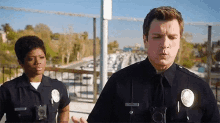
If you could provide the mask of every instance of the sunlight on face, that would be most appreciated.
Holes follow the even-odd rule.
[[[156,19],[154,19],[151,24],[150,27],[148,38],[148,42],[145,36],[143,36],[144,40],[145,46],[148,50],[148,57],[153,66],[158,70],[163,70],[167,69],[171,66],[174,61],[177,54],[178,50],[180,46],[180,27],[178,22],[175,18],[171,21],[159,21]]]

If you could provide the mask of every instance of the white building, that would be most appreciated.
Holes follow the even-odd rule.
[[[3,43],[6,43],[7,42],[6,33],[4,31],[0,30],[0,35],[2,38]]]

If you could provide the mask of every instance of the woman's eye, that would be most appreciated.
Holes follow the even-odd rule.
[[[42,59],[46,58],[43,56],[44,57],[39,57]]]
[[[34,59],[32,58],[28,58],[28,61],[32,61]]]

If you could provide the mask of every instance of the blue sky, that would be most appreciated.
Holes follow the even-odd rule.
[[[143,19],[150,10],[150,9],[161,6],[170,6],[174,7],[181,12],[185,22],[187,23],[190,22],[194,23],[197,22],[203,23],[212,22],[220,23],[220,13],[219,0],[154,0],[113,0],[112,16],[129,17]],[[93,25],[92,18],[62,16],[58,15],[46,14],[32,13],[9,10],[0,9],[1,16],[0,17],[0,25],[8,23],[16,30],[25,28],[25,26],[29,24],[34,26],[37,24],[42,23],[48,25],[53,32],[54,33],[58,32],[63,34],[64,30],[68,31],[68,26],[72,26],[74,31],[78,33],[86,31],[89,32],[89,37],[92,38],[93,34]],[[22,8],[42,10],[49,11],[59,11],[63,12],[87,14],[100,15],[101,0],[0,0],[0,6],[4,6]],[[117,40],[121,49],[123,46],[132,45],[139,42],[143,47],[142,34],[142,26],[143,22],[126,21],[116,20],[109,20],[109,42]],[[207,40],[207,34],[208,26],[200,25],[193,26],[191,25],[185,25],[185,32],[193,33],[193,38],[192,42],[202,42]],[[220,40],[220,26],[212,26],[212,41]],[[97,18],[97,37],[100,37],[100,20],[101,19]]]

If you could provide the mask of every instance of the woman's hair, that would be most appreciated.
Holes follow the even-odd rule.
[[[173,8],[169,6],[160,6],[162,7],[155,8],[150,11],[147,15],[144,20],[143,29],[143,35],[145,35],[148,40],[148,38],[151,22],[155,19],[163,21],[169,21],[175,19],[177,19],[180,26],[180,36],[182,36],[184,28],[184,24],[182,16],[180,12],[174,8]]]
[[[24,64],[24,60],[27,54],[28,53],[34,49],[38,48],[42,49],[42,50],[44,53],[46,57],[46,50],[44,44],[44,43],[41,39],[36,36],[24,36],[20,38],[16,41],[15,46],[15,52],[18,60],[20,60],[22,64]]]

